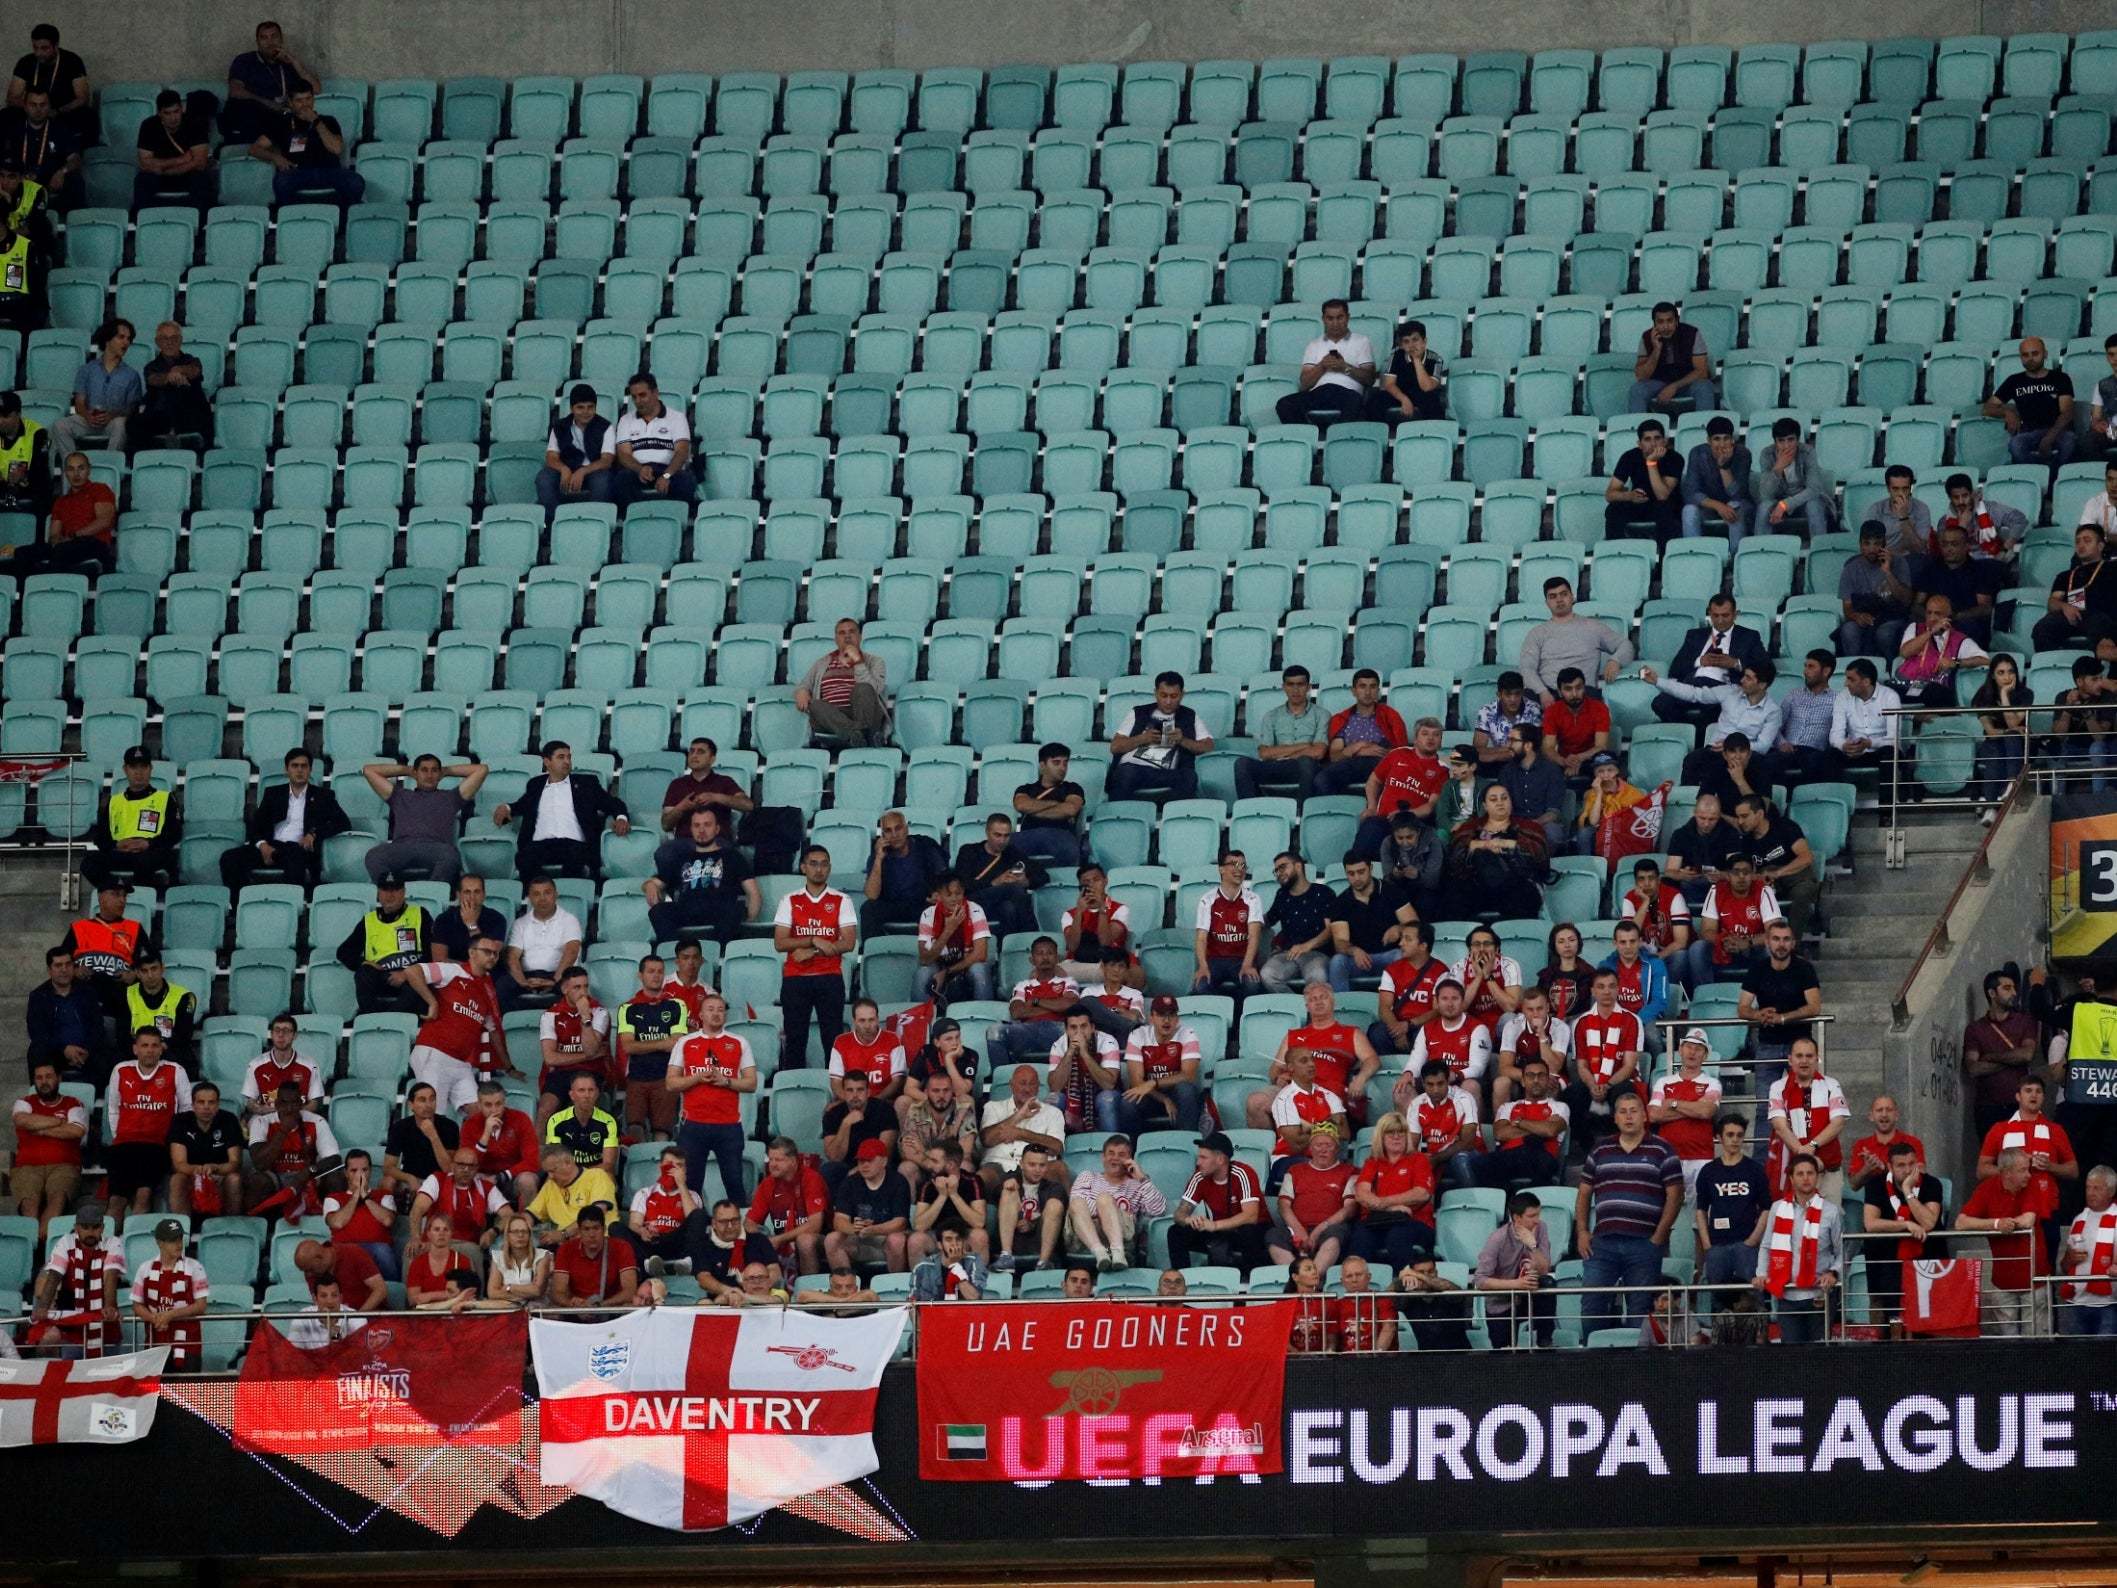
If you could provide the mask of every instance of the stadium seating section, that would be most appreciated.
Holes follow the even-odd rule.
[[[1880,495],[1884,463],[1909,463],[1930,503],[1956,468],[2029,516],[2024,583],[2048,579],[2101,467],[2017,468],[1978,403],[2030,333],[2086,388],[2117,325],[2117,32],[1823,44],[951,70],[326,82],[368,188],[362,205],[270,207],[269,168],[224,149],[219,208],[128,213],[131,136],[159,84],[106,86],[86,205],[65,218],[51,329],[0,341],[0,381],[49,423],[101,318],[180,322],[217,399],[218,448],[93,459],[122,501],[116,576],[31,578],[8,610],[0,754],[86,751],[81,774],[0,787],[0,831],[30,841],[84,830],[123,747],[144,739],[186,801],[185,886],[131,903],[166,934],[173,978],[209,996],[205,1068],[231,1079],[287,1003],[341,1068],[330,1108],[348,1141],[375,1144],[403,1075],[409,1022],[357,1013],[330,949],[370,897],[359,858],[383,823],[358,764],[430,751],[493,763],[465,851],[512,909],[512,839],[485,820],[555,736],[646,813],[698,732],[770,803],[799,806],[855,886],[876,815],[900,804],[917,830],[959,843],[1031,773],[1038,740],[1072,743],[1095,848],[1142,926],[1150,982],[1185,992],[1189,910],[1224,839],[1260,860],[1291,841],[1333,879],[1359,800],[1236,801],[1229,763],[1296,661],[1341,705],[1354,667],[1376,667],[1405,718],[1435,714],[1463,739],[1558,572],[1659,661],[1723,584],[1782,660],[1830,639],[1844,537],[1604,543],[1602,484],[1631,437],[1632,349],[1661,297],[1705,332],[1728,410],[1754,445],[1781,415],[1799,420],[1853,509]],[[548,528],[531,490],[561,389],[586,380],[609,415],[642,367],[692,420],[705,462],[699,503],[566,507]],[[1449,420],[1316,431],[1274,421],[1327,297],[1382,349],[1409,313],[1451,364]],[[360,831],[334,842],[315,898],[219,888],[213,861],[288,746],[307,740]],[[1109,732],[1168,667],[1221,739],[1196,800],[1157,827],[1151,808],[1101,800]],[[862,617],[895,692],[897,746],[832,755],[811,748],[790,688],[844,616]],[[652,836],[604,839],[605,887],[568,884],[599,997],[623,998],[649,933],[641,893]],[[1196,1023],[1229,1033],[1213,1078],[1245,1087],[1298,1001],[1189,999]],[[762,940],[710,964],[776,1069],[776,963]],[[1595,860],[1564,862],[1546,905],[1604,949],[1614,883]],[[1844,847],[1850,788],[1801,789],[1792,809],[1828,859]],[[860,977],[888,1005],[911,996],[903,943],[867,944]],[[806,1127],[815,1055],[762,1108]],[[210,1232],[206,1258],[240,1270],[258,1237],[246,1225]],[[1650,724],[1651,688],[1629,679],[1610,692],[1621,730]],[[1508,952],[1537,969],[1549,920],[1504,923]],[[1036,899],[1047,927],[1071,894],[1063,872]],[[1968,773],[1961,741],[1934,748],[1936,776]],[[1676,422],[1686,448],[1710,415]]]

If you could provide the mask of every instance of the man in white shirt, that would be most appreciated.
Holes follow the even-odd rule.
[[[507,943],[505,977],[499,988],[504,1009],[547,1008],[556,997],[559,977],[579,959],[586,933],[577,917],[558,906],[555,883],[548,877],[540,876],[530,879],[526,891],[527,909],[512,922]],[[544,809],[564,808],[566,801],[546,800]]]
[[[616,462],[612,487],[613,500],[622,506],[647,498],[693,501],[697,490],[696,476],[689,466],[692,456],[692,435],[685,417],[662,402],[655,377],[644,371],[634,376],[626,387],[631,407],[615,424],[613,434]]]
[[[2103,492],[2087,499],[2083,504],[2079,525],[2096,527],[2107,537],[2117,536],[2117,456],[2105,464]],[[2113,418],[2110,424],[2117,429],[2117,418]]]
[[[1375,354],[1369,337],[1350,330],[1349,304],[1340,298],[1325,301],[1321,312],[1323,335],[1311,341],[1304,351],[1297,390],[1278,400],[1277,417],[1282,424],[1310,423],[1322,429],[1335,422],[1358,420],[1365,413],[1368,392],[1378,378]]]
[[[1034,1142],[1055,1158],[1063,1153],[1067,1126],[1063,1113],[1043,1095],[1042,1074],[1033,1066],[1021,1065],[1011,1072],[1008,1095],[994,1098],[985,1105],[980,1116],[981,1175],[989,1198],[997,1194],[1003,1177],[1021,1167],[1025,1148]]]
[[[1885,805],[1894,798],[1899,788],[1894,773],[1897,760],[1897,719],[1886,714],[1901,707],[1901,698],[1894,689],[1880,683],[1874,661],[1860,656],[1845,664],[1845,687],[1833,704],[1829,743],[1848,769],[1872,766],[1880,771]]]

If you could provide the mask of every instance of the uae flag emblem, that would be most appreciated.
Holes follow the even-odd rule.
[[[939,1454],[943,1460],[953,1461],[984,1462],[987,1458],[986,1425],[945,1425],[939,1428]]]

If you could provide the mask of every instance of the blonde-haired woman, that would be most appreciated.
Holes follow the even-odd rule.
[[[1353,1187],[1360,1217],[1352,1232],[1351,1249],[1372,1264],[1381,1264],[1394,1273],[1422,1253],[1430,1254],[1435,1243],[1433,1169],[1424,1154],[1416,1149],[1406,1117],[1394,1109],[1377,1120],[1372,1128],[1369,1154]]]
[[[533,1221],[527,1214],[517,1211],[505,1215],[500,1242],[491,1252],[486,1294],[488,1300],[522,1306],[540,1305],[547,1299],[552,1263],[551,1255],[535,1246]]]

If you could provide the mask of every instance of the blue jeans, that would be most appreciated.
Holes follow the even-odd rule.
[[[1710,380],[1698,380],[1683,388],[1672,401],[1691,403],[1688,412],[1710,413],[1718,406],[1716,389]],[[1635,380],[1630,390],[1627,413],[1648,413],[1655,398],[1668,383],[1654,379]]]
[[[718,1163],[725,1195],[739,1203],[745,1202],[748,1193],[744,1185],[744,1134],[740,1124],[710,1125],[684,1120],[679,1123],[675,1140],[686,1156],[686,1183],[693,1192],[702,1194],[704,1167],[709,1154]]]
[[[1095,1127],[1103,1132],[1118,1132],[1121,1128],[1121,1118],[1122,1092],[1120,1088],[1114,1087],[1097,1091],[1094,1100]]]
[[[1754,514],[1754,506],[1745,498],[1737,497],[1729,504],[1736,509],[1737,516],[1731,521],[1725,521],[1716,513],[1709,518],[1701,508],[1688,504],[1681,511],[1682,535],[1687,538],[1699,538],[1709,524],[1715,534],[1724,533],[1731,552],[1738,547]]]
[[[1586,1287],[1613,1286],[1652,1286],[1662,1279],[1660,1248],[1646,1237],[1595,1232],[1591,1237],[1589,1252],[1584,1261],[1581,1282]],[[1582,1324],[1584,1336],[1602,1328],[1643,1321],[1651,1307],[1652,1294],[1642,1290],[1624,1295],[1592,1294],[1582,1297]]]
[[[1236,760],[1233,771],[1238,798],[1257,798],[1265,788],[1291,793],[1297,802],[1306,800],[1313,791],[1317,771],[1323,764],[1319,758],[1308,756],[1267,760],[1260,757],[1241,757]]]
[[[653,487],[642,484],[636,472],[621,467],[613,468],[612,499],[621,506],[664,494]],[[666,474],[668,481],[667,498],[687,502],[695,500],[697,488],[696,477],[689,466],[671,474],[665,469],[656,469],[657,480]]]
[[[341,166],[320,166],[278,171],[272,179],[275,203],[281,205],[315,199],[326,199],[343,207],[359,203],[365,193],[365,180],[357,171]]]
[[[1701,1281],[1708,1285],[1747,1284],[1755,1277],[1757,1249],[1738,1241],[1709,1247],[1702,1255]],[[1726,1297],[1719,1295],[1705,1297],[1706,1306],[1724,1305]]]
[[[1812,496],[1798,509],[1790,509],[1778,525],[1772,524],[1770,516],[1776,506],[1775,502],[1759,503],[1756,509],[1752,530],[1754,534],[1794,533],[1798,531],[1797,518],[1805,516],[1808,537],[1812,540],[1829,532],[1831,521],[1830,505],[1820,496]]]
[[[1059,827],[1020,828],[1013,839],[1017,849],[1027,858],[1057,867],[1079,867],[1085,858],[1082,842],[1075,832]]]
[[[1164,1108],[1150,1100],[1138,1103],[1123,1101],[1121,1093],[1104,1093],[1104,1097],[1115,1096],[1119,1097],[1117,1128],[1137,1141],[1145,1131],[1173,1129],[1186,1133],[1197,1131],[1204,1097],[1200,1086],[1192,1082],[1179,1082],[1164,1095],[1174,1103],[1175,1111],[1173,1118]]]
[[[2117,1337],[2117,1305],[2089,1307],[2061,1303],[2056,1309],[2059,1332],[2064,1335],[2078,1337]]]
[[[1043,1065],[1048,1063],[1051,1048],[1064,1034],[1063,1022],[1055,1017],[1023,1021],[1011,1021],[994,1027],[995,1041],[1003,1062],[1009,1066],[1024,1063]]]
[[[2011,461],[2017,464],[2043,464],[2054,471],[2073,460],[2078,442],[2077,434],[2070,428],[2061,430],[2048,455],[2039,451],[2045,432],[2041,430],[2032,430],[2026,427],[2008,438],[2008,451]]]
[[[1753,950],[1750,956],[1732,960],[1725,966],[1715,965],[1712,945],[1701,936],[1685,950],[1686,963],[1685,968],[1689,986],[1694,989],[1711,985],[1721,981],[1737,982],[1745,976],[1753,963],[1761,957],[1762,950]]]
[[[1369,953],[1370,971],[1361,973],[1351,954],[1333,954],[1329,960],[1327,977],[1335,992],[1351,991],[1354,977],[1361,975],[1377,976],[1386,967],[1402,958],[1402,949],[1390,948]]]
[[[1773,1302],[1774,1321],[1779,1325],[1781,1344],[1804,1345],[1823,1343],[1827,1337],[1829,1323],[1836,1312],[1835,1291],[1817,1293],[1806,1298],[1782,1297]]]
[[[951,973],[950,979],[959,983],[967,979],[971,987],[971,997],[976,1000],[989,1001],[994,997],[994,975],[992,963],[988,959]],[[941,967],[935,964],[917,966],[914,979],[914,995],[922,1001],[930,997]]]
[[[611,500],[613,477],[611,469],[601,469],[587,475],[579,492],[568,492],[561,488],[559,470],[548,467],[539,470],[535,480],[536,500],[546,509],[547,519],[562,505],[568,502],[586,502],[605,503]]]
[[[1106,778],[1105,798],[1109,800],[1135,799],[1155,794],[1184,799],[1197,798],[1198,784],[1195,766],[1186,758],[1171,768],[1163,769],[1119,762],[1113,765]]]
[[[1262,989],[1261,980],[1247,980],[1241,975],[1242,960],[1238,958],[1210,958],[1206,959],[1206,972],[1204,976],[1194,978],[1193,993],[1226,992],[1238,1000]]]
[[[397,1250],[391,1242],[360,1242],[360,1246],[375,1262],[378,1270],[386,1282],[397,1282],[403,1278]]]

